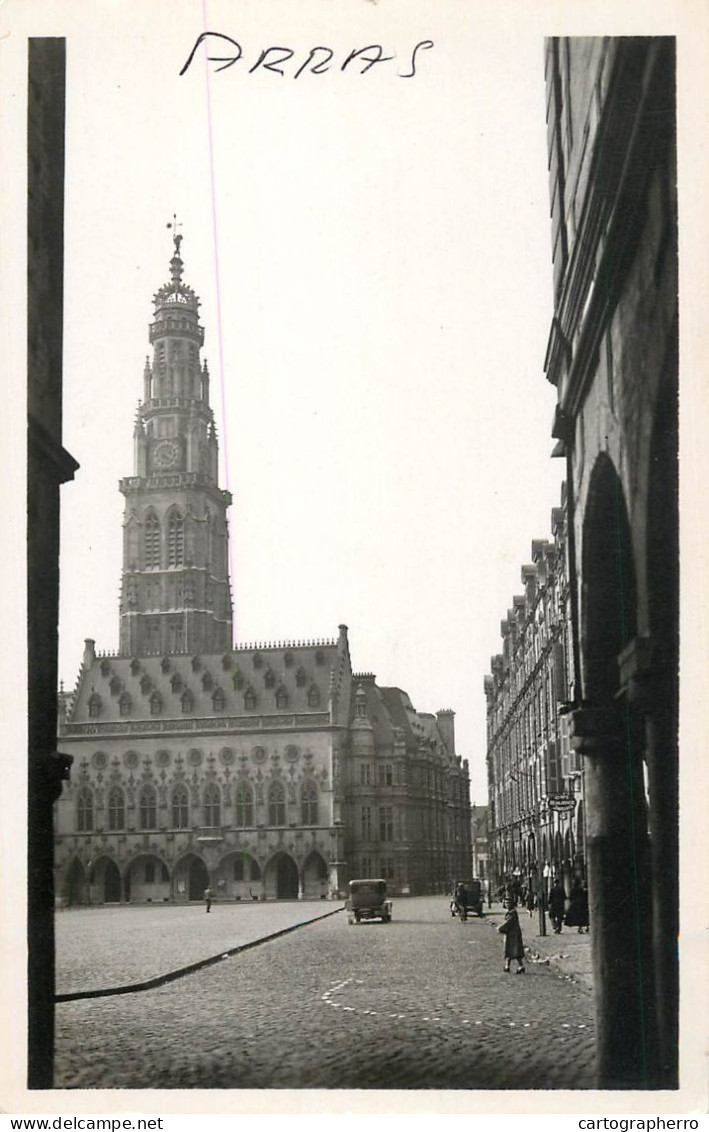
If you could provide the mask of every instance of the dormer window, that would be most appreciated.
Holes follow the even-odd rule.
[[[112,696],[116,696],[120,693],[122,686],[122,682],[117,676],[113,676],[111,680],[109,685],[110,691]]]
[[[212,698],[213,710],[219,712],[223,711],[225,706],[225,697],[221,688],[217,688],[214,692]]]
[[[201,667],[201,660],[199,656],[194,656],[191,661],[192,671],[197,673]]]
[[[289,651],[285,653],[284,660],[284,665],[288,668],[292,667],[294,663],[294,657],[292,652]]]
[[[244,679],[241,673],[237,667],[232,675],[232,684],[235,690],[241,690],[244,684]]]
[[[232,666],[232,659],[231,655],[227,653],[223,655],[222,660],[222,666],[225,671],[230,669]]]
[[[132,707],[132,700],[130,694],[124,691],[119,698],[119,710],[121,716],[126,716],[130,714]]]
[[[155,716],[161,714],[162,710],[162,698],[159,692],[154,691],[150,698],[150,706],[151,714]]]
[[[164,674],[167,674],[171,669],[171,662],[168,656],[164,656],[161,661],[161,669]]]
[[[179,673],[175,672],[172,677],[170,682],[172,691],[175,693],[180,691],[182,687],[182,679]]]
[[[108,676],[110,672],[111,668],[109,661],[105,659],[101,661],[100,668],[101,673],[104,678]]]
[[[321,666],[324,664],[325,660],[324,654],[322,650],[318,649],[315,654],[315,661],[316,665]]]
[[[307,680],[307,675],[305,671],[302,666],[298,670],[296,674],[296,683],[298,687],[304,686]]]
[[[318,689],[314,684],[309,688],[308,695],[308,706],[312,708],[317,707],[320,702],[320,694]]]
[[[260,653],[256,652],[252,657],[252,661],[254,669],[260,669],[263,665],[263,660]]]
[[[147,695],[151,688],[152,684],[151,680],[147,675],[143,675],[141,679],[140,684],[141,691],[143,695]]]
[[[182,713],[188,713],[193,711],[194,705],[193,695],[189,689],[186,688],[181,698]]]
[[[214,683],[213,678],[209,672],[205,671],[202,678],[202,686],[204,691],[210,691],[212,688]]]
[[[102,709],[102,702],[101,698],[97,693],[93,692],[89,698],[88,703],[88,712],[90,718],[97,718],[100,716]]]
[[[141,668],[140,663],[137,659],[133,659],[130,665],[130,669],[133,676],[137,675]]]
[[[267,688],[273,688],[275,685],[275,675],[270,668],[266,672],[264,678],[264,683]]]
[[[253,710],[256,706],[256,696],[253,688],[248,687],[244,696],[244,706],[246,710]]]
[[[288,704],[288,694],[285,688],[281,684],[276,693],[276,707],[280,709],[286,708]]]

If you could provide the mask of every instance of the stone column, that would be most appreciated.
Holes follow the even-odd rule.
[[[645,800],[639,728],[625,696],[615,709],[579,709],[571,714],[572,745],[583,754],[587,816],[587,849],[592,957],[596,1005],[597,1057],[600,1088],[656,1088],[656,1021],[653,999],[651,940],[651,893]]]

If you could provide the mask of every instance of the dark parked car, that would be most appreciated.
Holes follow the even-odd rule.
[[[368,878],[349,881],[348,896],[345,905],[348,915],[349,925],[365,919],[379,919],[384,923],[388,923],[392,917],[392,901],[386,896],[386,881],[380,878],[373,879]]]

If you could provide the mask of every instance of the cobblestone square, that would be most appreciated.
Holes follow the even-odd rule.
[[[349,925],[343,913],[323,919],[152,991],[58,1004],[56,1086],[63,1088],[211,1088],[586,1089],[594,1087],[594,1041],[591,997],[587,989],[540,963],[529,964],[523,977],[504,973],[496,915],[461,923],[451,918],[444,896],[395,900],[393,923]],[[179,935],[190,954],[208,945],[207,921],[224,948],[231,908],[213,919],[195,907],[191,922],[180,908],[173,926],[169,908],[133,917],[128,937],[132,948],[154,948],[158,915],[164,936]],[[265,905],[251,911],[271,931],[276,920],[301,911],[299,905]],[[120,935],[124,916],[117,908],[110,929]]]

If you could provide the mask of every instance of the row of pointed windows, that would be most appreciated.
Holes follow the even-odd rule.
[[[157,828],[158,801],[156,788],[148,783],[141,788],[138,801],[138,828],[145,830]],[[254,791],[248,783],[238,783],[235,795],[235,826],[240,829],[254,825]],[[283,782],[276,780],[270,784],[267,798],[269,826],[282,826],[286,824],[286,789]],[[187,787],[179,783],[172,792],[170,806],[173,829],[189,829],[190,807]],[[222,805],[221,791],[217,783],[209,783],[204,789],[202,800],[204,825],[210,827],[220,826]],[[308,780],[300,789],[300,824],[305,825],[316,825],[318,821],[318,793],[316,784]],[[115,832],[126,828],[126,804],[124,791],[119,787],[112,787],[108,797],[108,829]],[[94,828],[94,815],[95,805],[93,791],[88,787],[83,787],[77,795],[77,831],[92,832]]]

